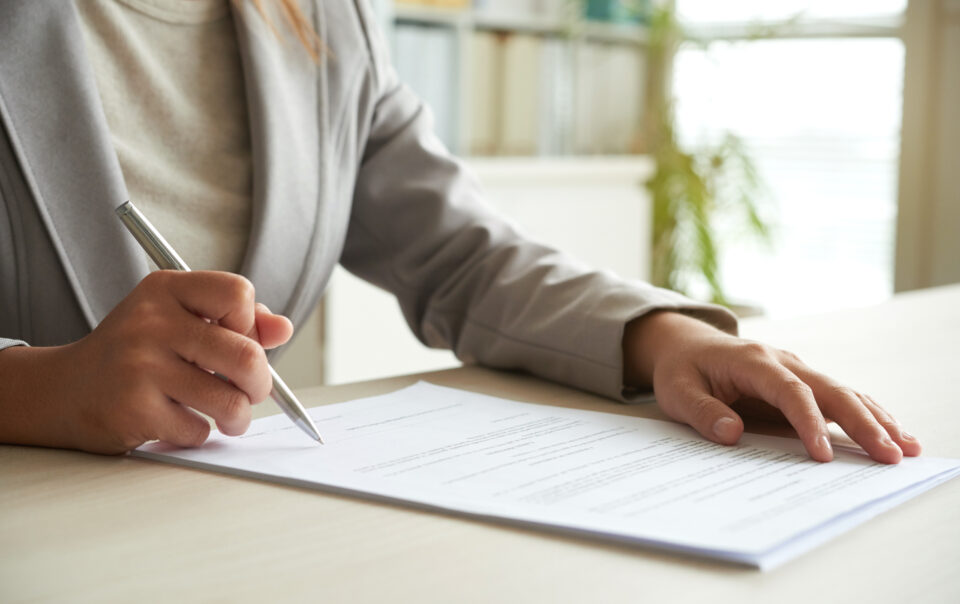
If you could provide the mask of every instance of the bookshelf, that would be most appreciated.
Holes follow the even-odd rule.
[[[597,21],[577,14],[578,4],[569,0],[493,0],[429,2],[383,0],[377,4],[393,53],[393,59],[401,78],[423,98],[434,113],[436,133],[457,156],[530,156],[619,155],[633,153],[642,112],[646,27],[639,23]]]
[[[397,23],[430,24],[464,28],[468,30],[484,30],[544,35],[561,37],[572,36],[587,40],[644,45],[647,40],[645,28],[641,24],[607,23],[583,18],[579,19],[567,17],[562,14],[545,14],[534,12],[527,14],[500,13],[474,9],[470,7],[448,8],[400,2],[391,4],[392,19]]]

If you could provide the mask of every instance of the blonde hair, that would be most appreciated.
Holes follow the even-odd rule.
[[[318,35],[315,29],[301,9],[297,0],[250,0],[259,14],[278,38],[281,38],[267,5],[274,7],[275,12],[279,12],[283,20],[310,56],[314,62],[318,62],[322,53],[329,52]],[[242,14],[245,6],[245,0],[231,0]]]

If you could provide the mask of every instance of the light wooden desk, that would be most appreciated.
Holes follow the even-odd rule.
[[[80,601],[431,601],[607,601],[792,602],[960,602],[960,479],[941,486],[875,519],[779,569],[767,573],[583,539],[497,525],[165,465],[126,457],[112,458],[62,451],[0,446],[0,602],[33,600]],[[929,455],[960,457],[960,286],[902,296],[880,307],[781,322],[745,322],[743,334],[792,349],[813,364],[875,396],[921,438]],[[424,378],[436,383],[523,400],[661,418],[655,406],[621,406],[526,377],[467,368],[303,391],[306,404],[325,404],[389,391]]]

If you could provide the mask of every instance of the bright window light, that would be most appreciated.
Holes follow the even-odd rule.
[[[906,7],[906,0],[778,0],[774,2],[767,0],[727,0],[720,2],[713,0],[677,0],[676,4],[678,13],[681,19],[690,23],[719,23],[738,22],[781,21],[798,17],[813,20],[828,20],[858,18],[874,18],[902,14]]]
[[[730,298],[760,305],[771,316],[787,316],[880,302],[892,294],[904,45],[896,38],[851,38],[847,39],[780,39],[713,43],[706,49],[692,45],[681,48],[675,64],[674,91],[677,101],[678,136],[683,144],[697,146],[716,140],[726,130],[742,137],[772,195],[770,216],[775,228],[773,249],[736,239],[727,242],[721,266]],[[854,7],[861,13],[902,9],[903,2],[786,2],[777,4],[805,5],[818,14]],[[716,2],[740,17],[766,11],[773,2]],[[719,16],[710,1],[680,0],[680,8],[713,18]]]

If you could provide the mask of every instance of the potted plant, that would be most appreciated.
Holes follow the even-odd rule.
[[[677,49],[683,37],[672,7],[668,5],[651,9],[647,21],[648,27],[646,104],[639,151],[650,155],[655,163],[655,172],[645,185],[651,197],[653,208],[653,241],[651,279],[654,284],[687,293],[693,281],[703,280],[711,302],[732,306],[721,281],[719,261],[722,235],[717,219],[722,218],[729,224],[737,225],[739,233],[769,241],[771,230],[758,209],[764,189],[756,169],[741,140],[730,133],[725,134],[717,145],[697,150],[686,150],[681,147],[675,133],[673,100],[670,90],[670,69]],[[740,307],[747,314],[750,307]]]
[[[726,305],[743,314],[758,314],[757,307],[732,304],[723,286],[720,273],[720,257],[723,235],[732,235],[720,226],[721,220],[739,236],[755,237],[769,243],[771,230],[758,208],[765,191],[756,169],[741,140],[731,133],[725,134],[717,144],[698,149],[684,149],[677,141],[671,83],[671,69],[677,49],[685,37],[675,15],[672,2],[652,2],[648,0],[577,0],[582,5],[579,14],[589,18],[601,15],[616,15],[619,21],[630,20],[646,24],[647,42],[645,47],[646,73],[643,120],[637,140],[636,151],[650,156],[656,165],[653,176],[643,183],[653,201],[651,279],[655,285],[706,298],[715,303]]]

